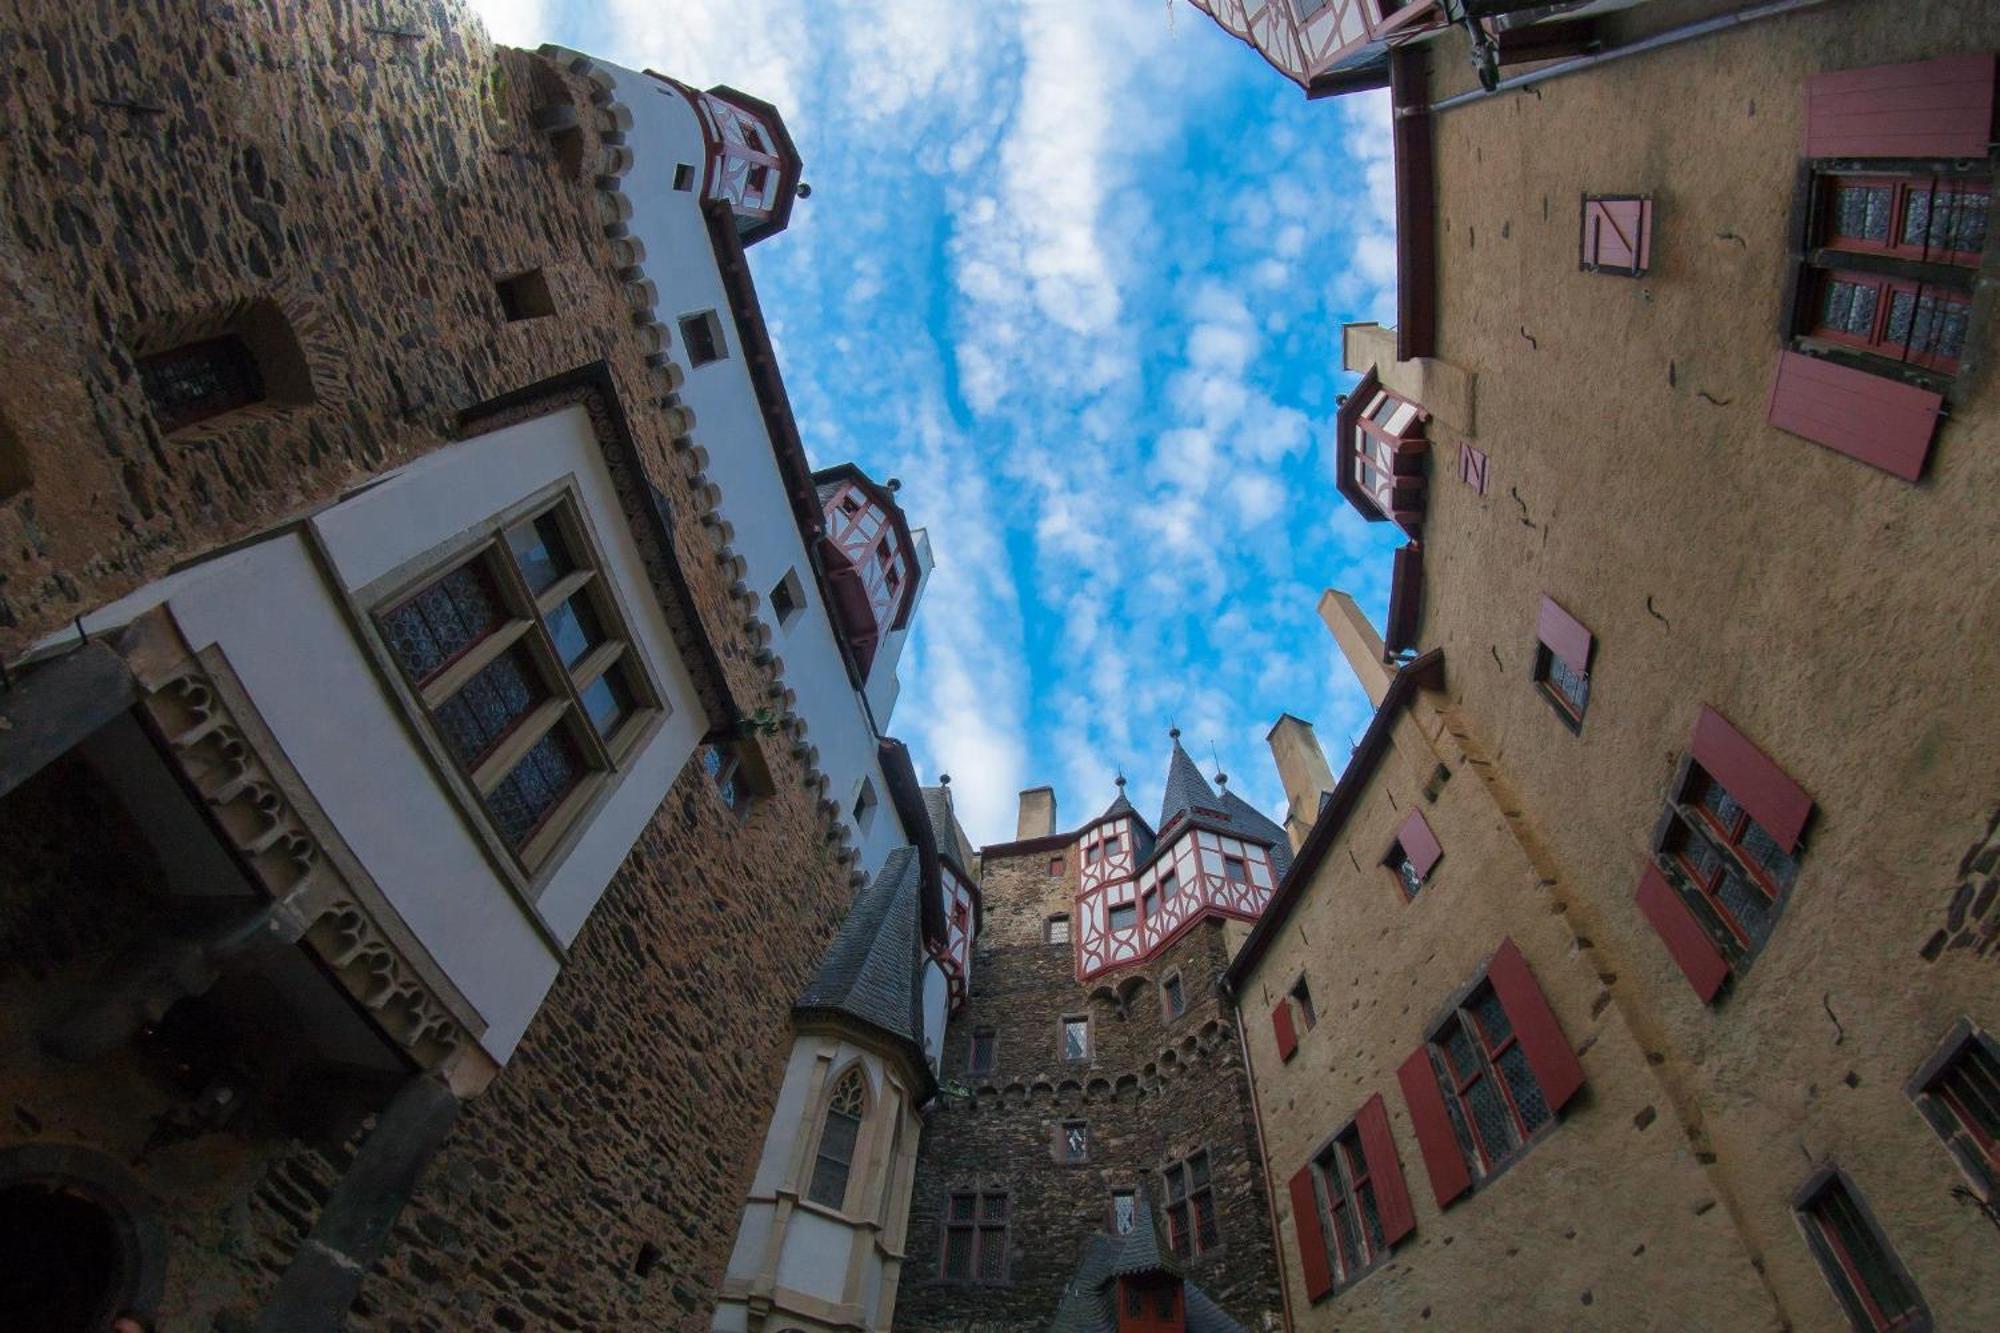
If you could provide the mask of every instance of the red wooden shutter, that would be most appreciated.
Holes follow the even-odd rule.
[[[1504,940],[1489,966],[1487,977],[1510,1020],[1550,1110],[1558,1110],[1584,1085],[1583,1069],[1518,947],[1510,938]]]
[[[1769,396],[1767,419],[1776,428],[1802,437],[1910,481],[1921,477],[1943,402],[1941,395],[1922,388],[1799,353],[1781,351]]]
[[[1310,1164],[1300,1168],[1289,1183],[1301,1263],[1309,1301],[1316,1301],[1332,1289],[1333,1281],[1310,1168]]]
[[[1451,1123],[1427,1048],[1421,1044],[1398,1070],[1398,1079],[1411,1114],[1420,1149],[1440,1209],[1471,1188],[1470,1172]]]
[[[1272,1011],[1272,1018],[1278,1049],[1282,1060],[1287,1062],[1296,1054],[1297,1042],[1288,1000],[1282,998]]]
[[[1712,1001],[1731,971],[1695,915],[1654,864],[1648,863],[1637,890],[1637,906],[1658,934],[1697,995],[1705,1003]]]
[[[1813,804],[1809,796],[1760,750],[1714,710],[1704,705],[1698,717],[1689,751],[1697,763],[1726,789],[1787,854],[1794,851]]]
[[[1538,613],[1537,638],[1559,659],[1579,674],[1587,672],[1592,640],[1590,631],[1568,614],[1548,596],[1543,595]]]
[[[1631,198],[1596,198],[1584,196],[1580,248],[1580,267],[1587,271],[1602,271],[1623,276],[1642,276],[1649,266],[1652,213],[1651,200]]]
[[[1411,862],[1420,878],[1427,875],[1441,857],[1441,847],[1419,810],[1413,809],[1399,825],[1396,836],[1404,854]]]
[[[1805,153],[1806,157],[1986,158],[1994,136],[1996,57],[1991,51],[1911,63],[1838,71],[1814,76],[1807,81]]]
[[[1385,1102],[1377,1093],[1361,1108],[1355,1122],[1370,1180],[1373,1185],[1384,1244],[1392,1245],[1414,1228],[1414,1216],[1391,1132]]]

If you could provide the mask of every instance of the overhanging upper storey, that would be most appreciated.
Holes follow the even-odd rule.
[[[1314,97],[1387,86],[1390,46],[1426,37],[1448,26],[1439,0],[1191,0],[1221,26],[1260,52],[1271,64]]]
[[[652,71],[648,73],[679,90],[697,112],[706,151],[701,188],[703,200],[725,204],[733,213],[741,243],[747,246],[786,229],[799,188],[803,162],[778,110],[771,104],[723,84],[702,92]]]
[[[1365,520],[1392,521],[1414,540],[1421,537],[1425,497],[1425,455],[1428,449],[1425,426],[1430,416],[1421,405],[1384,386],[1372,366],[1355,389],[1343,400],[1336,418],[1337,488]]]
[[[880,644],[891,632],[905,627],[914,604],[921,573],[908,524],[891,487],[879,486],[850,463],[821,470],[813,475],[824,516],[820,551],[833,597],[834,619],[852,650],[864,680],[868,676]]]

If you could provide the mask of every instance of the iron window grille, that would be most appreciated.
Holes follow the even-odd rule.
[[[141,357],[136,361],[142,388],[161,430],[169,434],[263,400],[266,395],[264,376],[247,341],[238,333],[230,332]]]
[[[1925,1333],[1933,1326],[1930,1314],[1916,1286],[1845,1173],[1834,1166],[1817,1171],[1794,1200],[1795,1213],[1809,1247],[1853,1328],[1869,1333]]]
[[[1005,1283],[1008,1275],[1008,1244],[1009,1196],[1003,1192],[967,1190],[949,1193],[944,1228],[942,1276],[948,1279],[994,1285]]]
[[[1314,1162],[1313,1180],[1336,1291],[1352,1284],[1388,1255],[1390,1248],[1387,1242],[1375,1186],[1361,1143],[1358,1126],[1349,1125]]]
[[[1050,944],[1066,944],[1070,942],[1070,918],[1065,914],[1059,914],[1047,918],[1045,933],[1046,942]]]
[[[1480,983],[1427,1041],[1428,1051],[1458,1146],[1475,1177],[1489,1177],[1523,1151],[1553,1116],[1508,1015],[1489,981]]]
[[[1209,1153],[1204,1149],[1166,1167],[1163,1173],[1170,1246],[1178,1257],[1187,1258],[1217,1249],[1221,1243],[1212,1185]]]
[[[413,694],[428,727],[478,800],[492,828],[530,872],[545,863],[617,765],[664,709],[639,660],[573,500],[565,494],[485,536],[414,587],[393,595],[373,616],[381,641]]]

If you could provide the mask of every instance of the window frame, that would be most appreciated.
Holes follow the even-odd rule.
[[[1215,1203],[1213,1177],[1214,1153],[1203,1143],[1165,1164],[1160,1172],[1170,1251],[1183,1260],[1219,1252],[1225,1244]],[[1210,1243],[1202,1242],[1202,1222],[1205,1216],[1216,1238]],[[1198,1160],[1205,1166],[1201,1183],[1196,1184],[1195,1164]]]
[[[1382,1200],[1361,1141],[1358,1115],[1333,1133],[1309,1160],[1322,1238],[1333,1282],[1326,1294],[1337,1296],[1380,1268],[1393,1255],[1394,1243],[1386,1240],[1378,1244],[1369,1238],[1361,1205],[1361,1191],[1367,1188],[1379,1231],[1387,1231],[1382,1220]],[[1344,1209],[1360,1223],[1353,1235],[1361,1252],[1359,1262],[1349,1267],[1343,1243],[1347,1234],[1339,1228],[1336,1208]]]
[[[730,359],[729,347],[718,311],[713,308],[681,314],[676,321],[682,347],[686,354],[689,371]],[[704,355],[689,334],[690,328],[699,327],[708,354]]]
[[[1931,1129],[1936,1133],[1972,1187],[1989,1205],[2000,1201],[2000,1137],[1986,1130],[1956,1089],[1939,1086],[1968,1060],[1985,1062],[1989,1080],[2000,1084],[1993,1074],[2000,1071],[2000,1043],[1968,1017],[1961,1017],[1947,1032],[1934,1052],[1907,1082],[1905,1092]]]
[[[1072,925],[1070,913],[1057,913],[1046,916],[1044,924],[1044,942],[1049,945],[1069,945],[1072,941]],[[1060,923],[1061,938],[1057,937],[1058,923]]]
[[[1160,983],[1162,1010],[1165,1022],[1171,1023],[1184,1016],[1188,1009],[1184,979],[1180,969],[1175,969],[1164,976]],[[1172,1002],[1170,996],[1178,996],[1178,1005]]]
[[[820,1102],[810,1151],[805,1162],[805,1177],[798,1185],[798,1200],[803,1204],[847,1216],[847,1205],[857,1186],[854,1168],[857,1161],[865,1162],[865,1138],[875,1107],[875,1095],[866,1069],[860,1061],[852,1059],[826,1082],[826,1090]],[[814,1196],[821,1160],[825,1157],[826,1131],[836,1113],[855,1120],[854,1138],[842,1170],[839,1201],[832,1204]],[[851,1079],[860,1089],[860,1109],[858,1114],[837,1109],[836,1104]]]
[[[958,1186],[947,1189],[939,1221],[940,1235],[936,1281],[973,1286],[1011,1286],[1011,1256],[1008,1237],[1011,1226],[1011,1190],[987,1189],[976,1186]],[[949,1273],[950,1239],[955,1229],[968,1232],[967,1273],[960,1275]],[[983,1261],[988,1247],[997,1244],[1000,1251],[1000,1271],[997,1277],[985,1277]],[[967,1196],[972,1200],[970,1217],[956,1220],[952,1214],[953,1202]],[[1000,1215],[996,1220],[989,1215],[989,1202],[1000,1200]]]
[[[989,1025],[974,1027],[968,1045],[966,1072],[972,1075],[991,1077],[997,1069],[998,1033],[996,1028]],[[986,1038],[987,1061],[982,1065],[979,1060],[981,1038]]]
[[[451,541],[408,560],[350,595],[367,652],[454,803],[464,812],[491,859],[531,899],[540,893],[673,709],[635,632],[619,584],[574,477],[563,477],[466,529]],[[500,614],[494,625],[419,679],[392,647],[387,618],[459,571],[478,564]],[[469,766],[447,745],[436,715],[488,666],[519,647],[533,664],[538,701]],[[518,847],[509,842],[485,802],[541,738],[564,727],[583,764],[584,775],[542,818]],[[509,545],[509,534],[552,514],[572,568],[538,594],[530,588]],[[573,664],[564,663],[546,620],[575,598],[583,598],[599,625],[601,639]],[[586,688],[615,670],[631,699],[631,708],[609,736],[600,735],[581,699]],[[522,730],[531,724],[540,730],[532,740]]]
[[[1079,1166],[1088,1164],[1092,1159],[1092,1143],[1088,1121],[1082,1118],[1071,1117],[1057,1121],[1055,1127],[1056,1164],[1063,1166]],[[1074,1146],[1078,1135],[1081,1139],[1081,1147]]]
[[[1111,1188],[1106,1218],[1108,1231],[1114,1236],[1131,1234],[1136,1231],[1140,1222],[1140,1195],[1136,1187],[1124,1186]],[[1121,1200],[1131,1201],[1131,1225],[1121,1229],[1118,1223],[1118,1206]]]
[[[1060,1017],[1058,1023],[1058,1038],[1059,1062],[1066,1064],[1087,1063],[1095,1057],[1093,1025],[1090,1015],[1070,1013]],[[1081,1024],[1083,1032],[1083,1050],[1080,1055],[1070,1056],[1068,1044],[1069,1029],[1072,1024]]]
[[[1405,902],[1413,902],[1429,882],[1435,867],[1429,872],[1419,875],[1415,869],[1415,860],[1404,847],[1404,840],[1399,834],[1391,842],[1380,863],[1389,873],[1392,880]]]
[[[1839,1165],[1829,1162],[1814,1172],[1791,1200],[1794,1218],[1836,1302],[1852,1326],[1867,1333],[1927,1333],[1935,1326],[1922,1293],[1853,1181]],[[1881,1306],[1882,1293],[1870,1289],[1860,1262],[1837,1233],[1837,1224],[1821,1211],[1830,1197],[1838,1194],[1845,1202],[1862,1228],[1863,1236],[1877,1248],[1879,1261],[1892,1279],[1906,1286],[1912,1305],[1892,1317]]]
[[[1302,1020],[1300,1036],[1316,1027],[1317,1018],[1316,1007],[1312,999],[1309,984],[1305,975],[1302,971],[1286,992],[1286,999],[1294,1006]]]
[[[1788,855],[1793,867],[1789,883],[1780,883],[1762,863],[1742,851],[1752,828],[1770,836],[1733,794],[1690,753],[1683,755],[1653,838],[1654,859],[1679,897],[1694,914],[1734,975],[1744,974],[1770,942],[1799,877],[1802,848]],[[1730,871],[1765,900],[1768,926],[1759,940],[1719,896]],[[1719,790],[1736,808],[1736,815],[1727,828],[1702,798],[1707,785]],[[1687,837],[1702,838],[1716,856],[1715,866],[1706,873],[1683,848]]]
[[[1911,277],[1837,267],[1815,266],[1812,272],[1800,332],[1804,337],[1858,351],[1894,364],[1914,366],[1952,376],[1961,368],[1963,356],[1950,356],[1941,351],[1916,352],[1909,343],[1899,344],[1889,340],[1888,328],[1896,296],[1907,295],[1912,303],[1912,330],[1924,300],[1931,299],[1940,311],[1946,305],[1961,307],[1968,323],[1972,317],[1973,294]],[[1873,289],[1876,301],[1868,335],[1863,336],[1822,322],[1825,295],[1830,285],[1838,282]]]
[[[1984,251],[1931,250],[1927,242],[1912,243],[1903,238],[1913,196],[1922,193],[1930,197],[1926,206],[1934,215],[1938,195],[1988,194],[1990,212],[1993,177],[1969,174],[1926,172],[1902,173],[1836,169],[1815,173],[1810,227],[1816,248],[1840,253],[1890,255],[1922,263],[1977,269],[1982,261]],[[1839,191],[1845,188],[1885,188],[1891,191],[1886,239],[1877,243],[1864,237],[1846,236],[1834,230]]]
[[[1550,1108],[1538,1074],[1522,1052],[1527,1077],[1531,1079],[1547,1113],[1541,1124],[1530,1128],[1500,1063],[1501,1057],[1520,1047],[1520,1035],[1513,1015],[1508,1013],[1486,970],[1454,997],[1443,1013],[1427,1027],[1424,1043],[1456,1142],[1470,1176],[1469,1193],[1485,1188],[1530,1151],[1562,1121],[1559,1112]],[[1498,1151],[1486,1143],[1470,1098],[1471,1089],[1484,1078],[1499,1094],[1511,1131],[1510,1142]],[[1448,1035],[1453,1026],[1463,1026],[1471,1041],[1478,1069],[1462,1080],[1449,1055]],[[1508,1019],[1508,1037],[1494,1044],[1476,1017],[1475,1003],[1486,993]]]

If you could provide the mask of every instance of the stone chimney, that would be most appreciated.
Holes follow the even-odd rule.
[[[1016,839],[1023,840],[1047,836],[1056,832],[1056,798],[1052,787],[1042,786],[1020,791]]]
[[[1386,662],[1383,641],[1351,596],[1339,590],[1326,590],[1319,601],[1319,614],[1328,627],[1372,704],[1379,707],[1386,693],[1393,673]]]
[[[1294,852],[1299,849],[1317,816],[1322,797],[1333,790],[1334,778],[1311,723],[1287,713],[1282,715],[1266,737],[1288,799],[1285,828]]]

